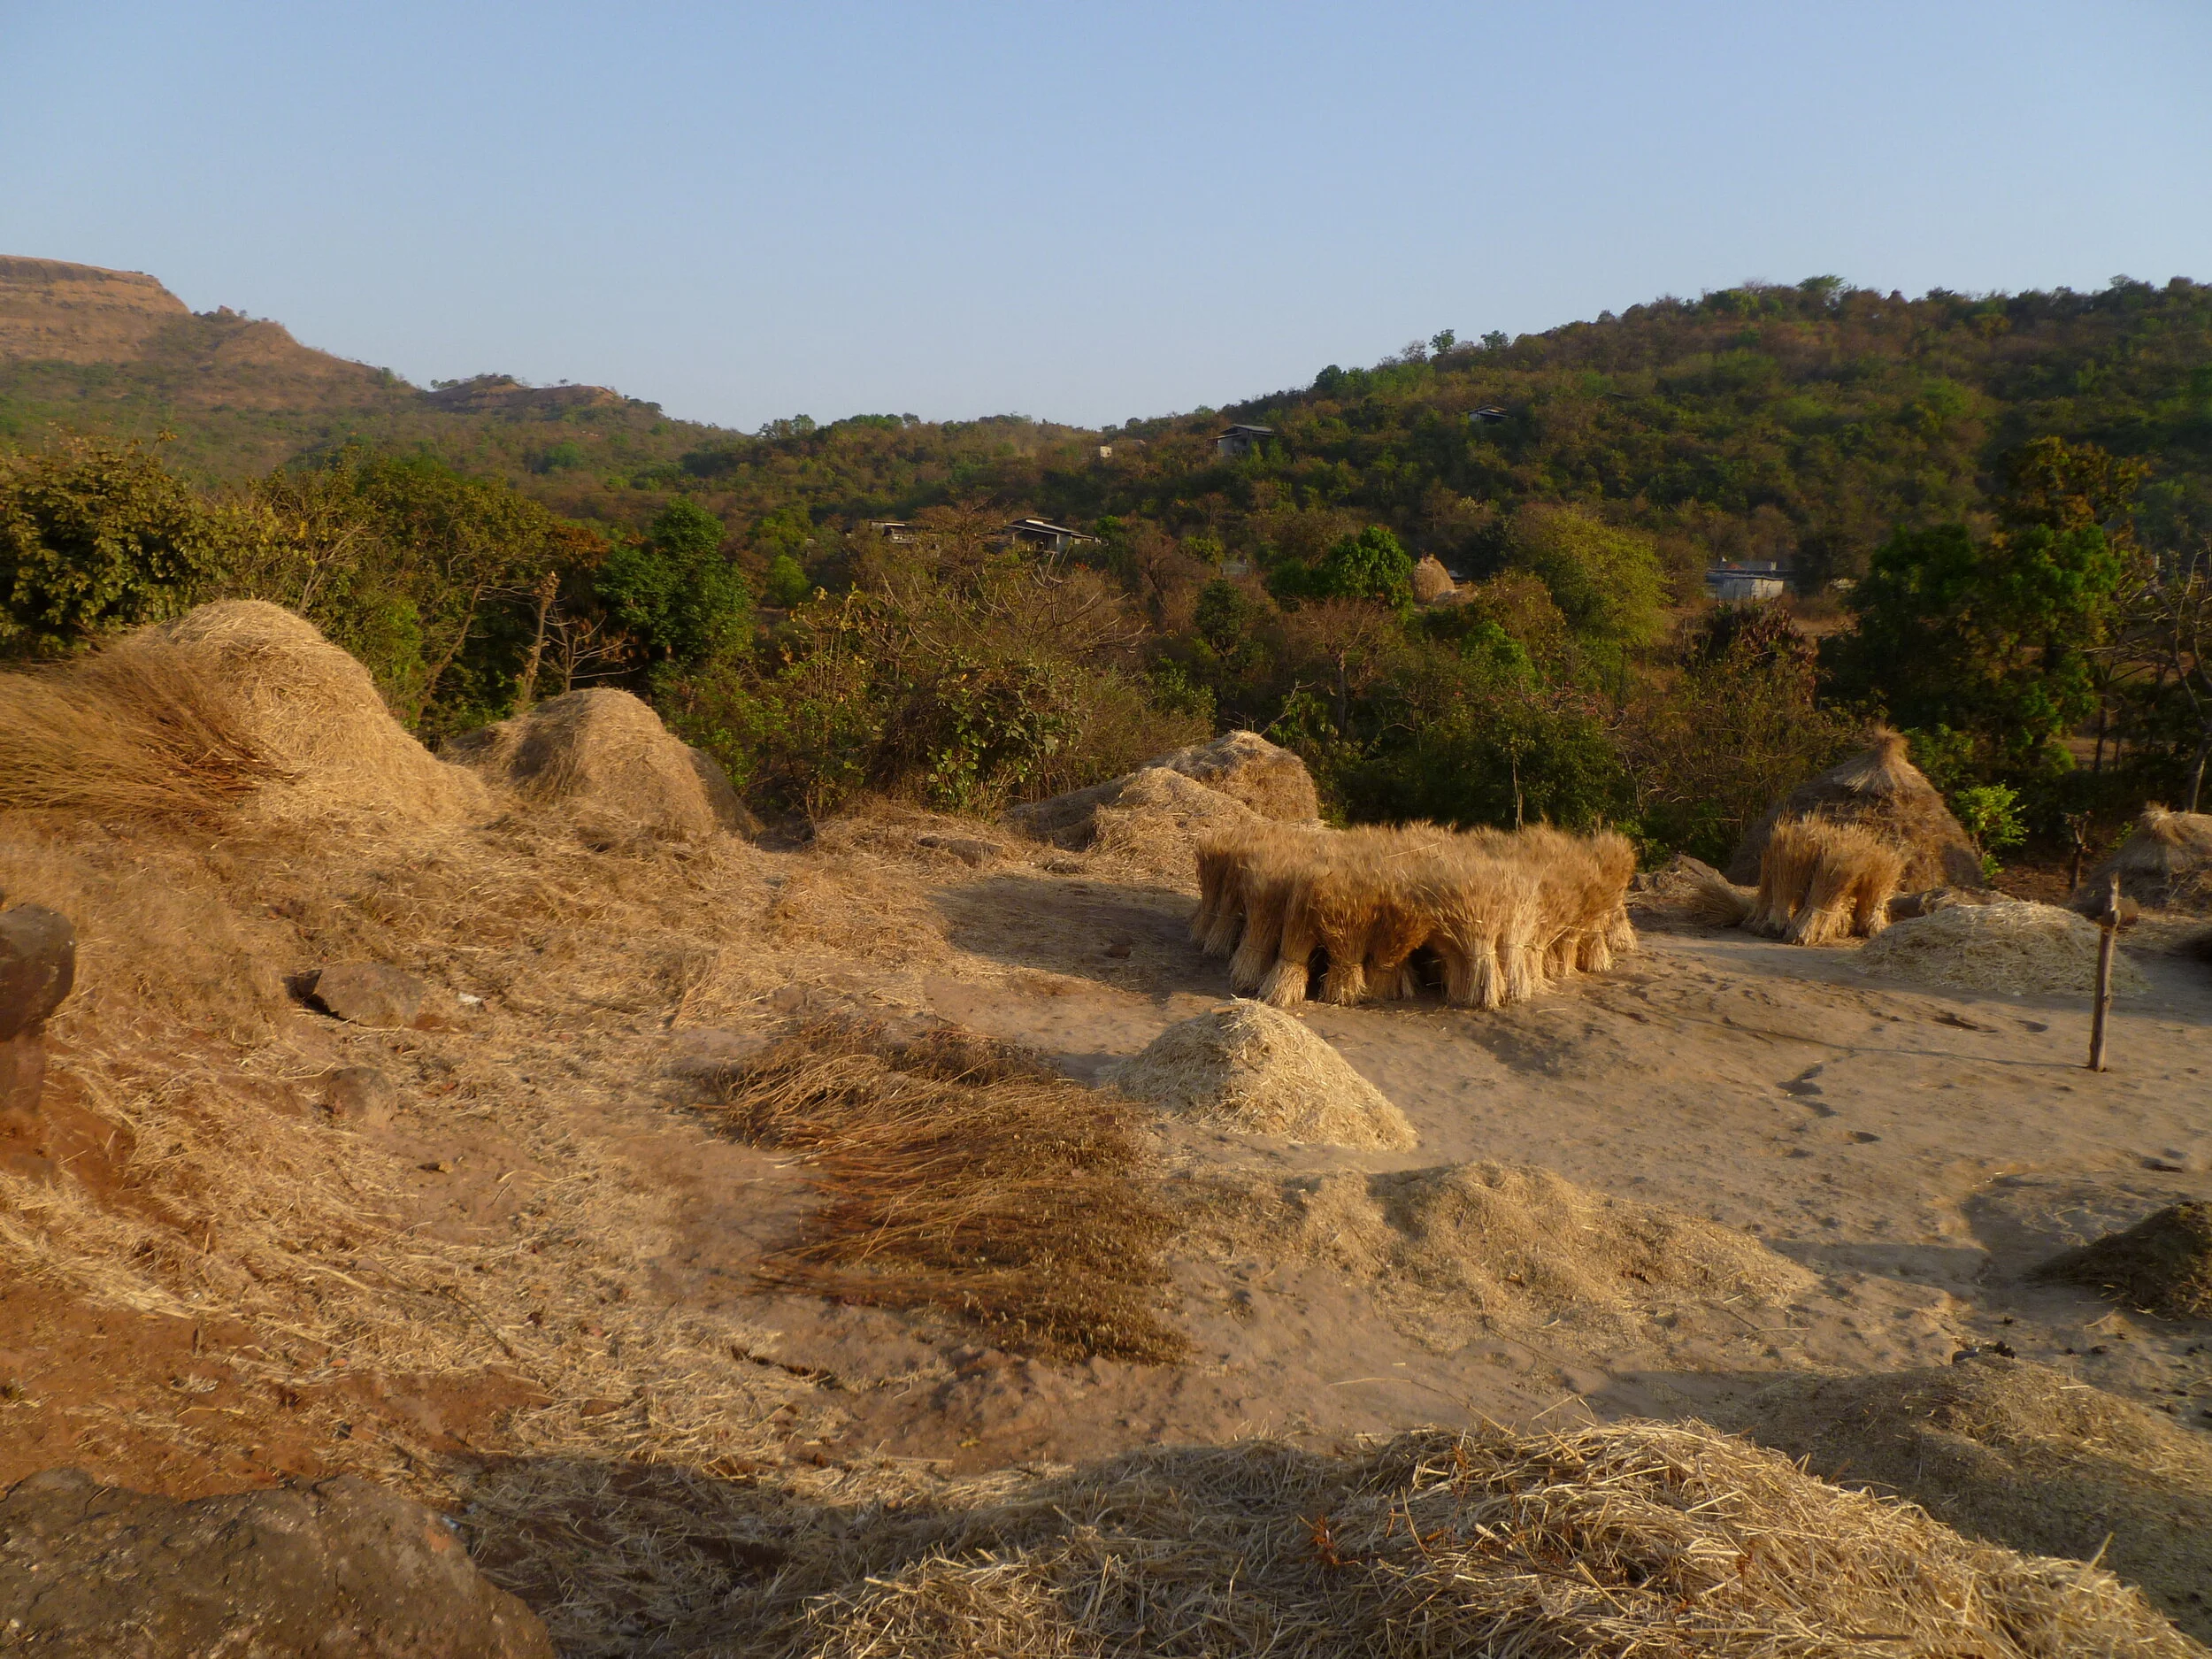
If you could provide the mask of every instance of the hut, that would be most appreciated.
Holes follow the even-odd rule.
[[[1779,822],[1815,818],[1854,825],[1877,833],[1896,845],[1905,858],[1899,881],[1904,891],[1944,887],[1980,887],[1985,884],[1980,853],[1932,785],[1909,758],[1906,740],[1897,733],[1880,729],[1872,746],[1801,785],[1767,812],[1738,845],[1726,871],[1728,880],[1740,887],[1759,882],[1763,855]]]

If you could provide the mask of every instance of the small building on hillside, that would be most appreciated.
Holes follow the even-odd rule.
[[[1762,602],[1779,598],[1790,589],[1791,570],[1775,562],[1726,562],[1707,571],[1704,581],[1716,602],[1725,604]]]
[[[883,539],[894,542],[907,542],[913,540],[914,534],[911,525],[904,521],[872,521],[869,527],[878,533]]]
[[[1263,426],[1236,423],[1227,427],[1214,439],[1217,455],[1224,458],[1237,458],[1246,455],[1275,436],[1273,429]]]
[[[1008,541],[1063,553],[1076,545],[1097,541],[1097,537],[1033,517],[1027,517],[1014,521],[1003,527]]]
[[[1508,419],[1508,411],[1499,407],[1486,405],[1471,411],[1466,419],[1470,426],[1480,426],[1502,423]]]

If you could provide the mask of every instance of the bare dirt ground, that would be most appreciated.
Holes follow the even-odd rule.
[[[373,1033],[287,1004],[265,1038],[215,1054],[252,1140],[352,1172],[384,1228],[374,1246],[302,1220],[297,1271],[351,1311],[328,1329],[224,1278],[224,1229],[205,1227],[204,1269],[95,1286],[23,1242],[149,1203],[139,1176],[162,1148],[118,1139],[110,1063],[73,1062],[65,1028],[44,1132],[4,1144],[13,1264],[0,1279],[0,1480],[73,1462],[105,1479],[183,1496],[357,1467],[467,1512],[480,1554],[581,1653],[642,1649],[772,1562],[757,1517],[970,1471],[1086,1459],[1128,1447],[1268,1433],[1326,1445],[1410,1425],[1694,1416],[1786,1373],[1888,1371],[1997,1344],[2212,1433],[2212,1327],[2150,1320],[2078,1289],[2024,1283],[2036,1261],[2182,1197],[2212,1197],[2212,968],[2146,954],[2151,992],[2116,1010],[2109,1074],[2085,1071],[2086,1009],[2062,1000],[1939,993],[1866,977],[1851,949],[1800,949],[1732,933],[1652,932],[1618,969],[1493,1015],[1428,1005],[1302,1010],[1417,1126],[1410,1153],[1354,1153],[1159,1124],[1162,1171],[1192,1219],[1172,1263],[1190,1363],[1062,1363],[1004,1354],[956,1321],[764,1293],[751,1271],[808,1211],[804,1171],[717,1132],[691,1110],[716,1059],[825,1008],[938,1017],[1034,1047],[1082,1081],[1228,994],[1225,972],[1186,939],[1190,899],[1096,861],[1018,849],[983,868],[872,829],[792,854],[743,849],[648,992],[529,972],[531,937],[412,949],[411,965],[481,1001],[436,1030]],[[1461,1289],[1334,1248],[1325,1225],[1295,1233],[1235,1224],[1222,1193],[1303,1204],[1329,1180],[1479,1161],[1548,1168],[1584,1188],[1723,1223],[1784,1257],[1785,1293],[1694,1301],[1644,1291],[1601,1311]],[[236,950],[288,973],[343,931],[287,910],[287,883],[258,877]],[[333,1125],[317,1106],[331,1067],[381,1066],[400,1086],[388,1126]],[[836,888],[846,909],[779,933],[798,893]],[[587,1580],[576,1552],[624,1552],[633,1589]],[[634,1543],[641,1505],[661,1516],[651,1548]],[[177,1249],[149,1210],[146,1250]]]

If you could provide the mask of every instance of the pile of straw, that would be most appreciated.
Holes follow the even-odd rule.
[[[1102,1079],[1133,1099],[1238,1133],[1276,1136],[1291,1141],[1370,1148],[1407,1149],[1418,1139],[1401,1110],[1353,1068],[1328,1042],[1297,1020],[1262,1003],[1241,1000],[1171,1025],[1138,1055],[1116,1067]]]
[[[671,734],[651,708],[633,695],[617,688],[576,690],[536,704],[522,715],[452,740],[444,747],[447,757],[511,787],[527,800],[562,805],[578,815],[670,839],[697,840],[726,831],[743,833],[757,829],[718,763]]]
[[[1230,956],[1233,987],[1281,1008],[1304,1001],[1317,958],[1324,970],[1320,995],[1341,1004],[1408,997],[1420,987],[1416,952],[1440,966],[1447,999],[1455,1005],[1494,1009],[1541,994],[1554,981],[1580,972],[1603,972],[1635,941],[1624,902],[1636,857],[1626,838],[1607,832],[1583,837],[1541,826],[1514,833],[1486,830],[1458,833],[1419,825],[1335,831],[1260,826],[1202,838],[1196,851],[1200,900],[1191,933],[1209,955]]]
[[[494,813],[491,794],[473,773],[436,760],[392,718],[365,668],[303,618],[276,605],[258,601],[227,601],[198,607],[182,618],[134,635],[133,649],[167,655],[181,667],[229,690],[246,737],[280,772],[243,803],[247,818],[273,822],[342,822],[373,830],[400,830],[482,822]]]
[[[1411,574],[1411,585],[1415,599],[1422,604],[1434,604],[1456,597],[1456,588],[1447,567],[1433,554],[1425,556],[1415,564]]]
[[[1870,937],[1886,926],[1888,900],[1895,889],[1906,859],[1893,843],[1870,831],[1846,822],[1809,818],[1785,821],[1776,826],[1761,856],[1759,887],[1744,926],[1793,944],[1819,947],[1846,937]]]
[[[1880,731],[1871,747],[1797,787],[1746,834],[1732,856],[1726,873],[1729,881],[1746,886],[1759,880],[1766,844],[1782,822],[1809,818],[1855,825],[1890,841],[1903,855],[1902,884],[1911,890],[1943,886],[1979,887],[1984,879],[1979,853],[1931,782],[1909,760],[1905,739],[1894,732]]]
[[[1779,1455],[1699,1425],[1630,1422],[1557,1436],[1412,1432],[1354,1455],[1321,1456],[1269,1443],[1141,1453],[1015,1492],[986,1490],[969,1508],[906,1526],[894,1548],[856,1540],[781,1640],[749,1648],[809,1659],[1129,1654],[1199,1659],[1264,1654],[1281,1659],[1772,1659],[1881,1654],[2049,1659],[2086,1655],[2190,1655],[2202,1652],[2107,1571],[1970,1542],[1915,1508],[1824,1485]],[[814,1576],[792,1572],[787,1594]]]
[[[1222,1176],[1194,1185],[1187,1210],[1192,1237],[1221,1258],[1322,1262],[1359,1282],[1411,1333],[1446,1351],[1495,1325],[1548,1326],[1558,1322],[1613,1337],[1646,1312],[1723,1301],[1768,1305],[1803,1293],[1814,1282],[1807,1271],[1747,1235],[1705,1218],[1579,1187],[1548,1169],[1475,1163],[1376,1173],[1346,1171],[1283,1178]]]
[[[759,1276],[771,1286],[850,1303],[946,1310],[984,1325],[999,1346],[1057,1356],[1105,1356],[1163,1363],[1182,1358],[1187,1340],[1162,1314],[1163,1250],[1175,1228],[1146,1175],[1146,1154],[1133,1116],[1106,1096],[1069,1082],[1022,1052],[971,1033],[902,1041],[878,1025],[835,1019],[815,1022],[726,1076],[709,1118],[749,1139],[795,1151],[806,1162],[822,1201],[795,1240],[764,1258]]]
[[[1309,822],[1318,818],[1318,794],[1302,759],[1250,731],[1233,731],[1207,742],[1161,755],[1130,774],[1010,810],[1007,820],[1027,835],[1075,850],[1088,848],[1100,832],[1099,817],[1102,810],[1133,805],[1124,798],[1131,785],[1141,780],[1158,782],[1157,774],[1167,773],[1195,784],[1264,819],[1289,823]]]
[[[2212,1586],[2212,1443],[2164,1417],[2042,1366],[1983,1355],[1945,1367],[1868,1377],[1793,1378],[1765,1388],[1730,1414],[1727,1425],[1790,1456],[1805,1459],[1816,1475],[1909,1499],[1968,1536],[2035,1554],[2095,1560],[2143,1589],[2162,1611],[2199,1639],[2212,1638],[2212,1606],[2190,1595]]]
[[[2039,1279],[2092,1286],[2154,1316],[2176,1320],[2212,1318],[2212,1202],[2198,1202],[2168,1205],[2130,1228],[2062,1254],[2035,1270]]]
[[[1958,905],[1893,923],[1868,945],[1858,959],[1863,971],[1925,985],[2024,995],[2091,995],[2093,991],[2100,930],[2084,918],[2057,907],[2024,902],[1984,906]],[[2116,952],[2111,986],[2116,995],[2139,995],[2149,988],[2141,973],[2123,952]]]
[[[2102,907],[2111,875],[2119,875],[2123,895],[2147,908],[2212,916],[2212,814],[2179,813],[2149,805],[2121,847],[2086,876],[2071,902],[2089,910]]]

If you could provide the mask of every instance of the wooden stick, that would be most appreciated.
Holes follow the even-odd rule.
[[[2111,995],[2111,975],[2120,916],[2120,879],[2116,872],[2110,877],[2105,904],[2097,919],[2101,933],[2096,974],[2088,1070],[2101,1072],[2107,1070],[2107,1038]]]

